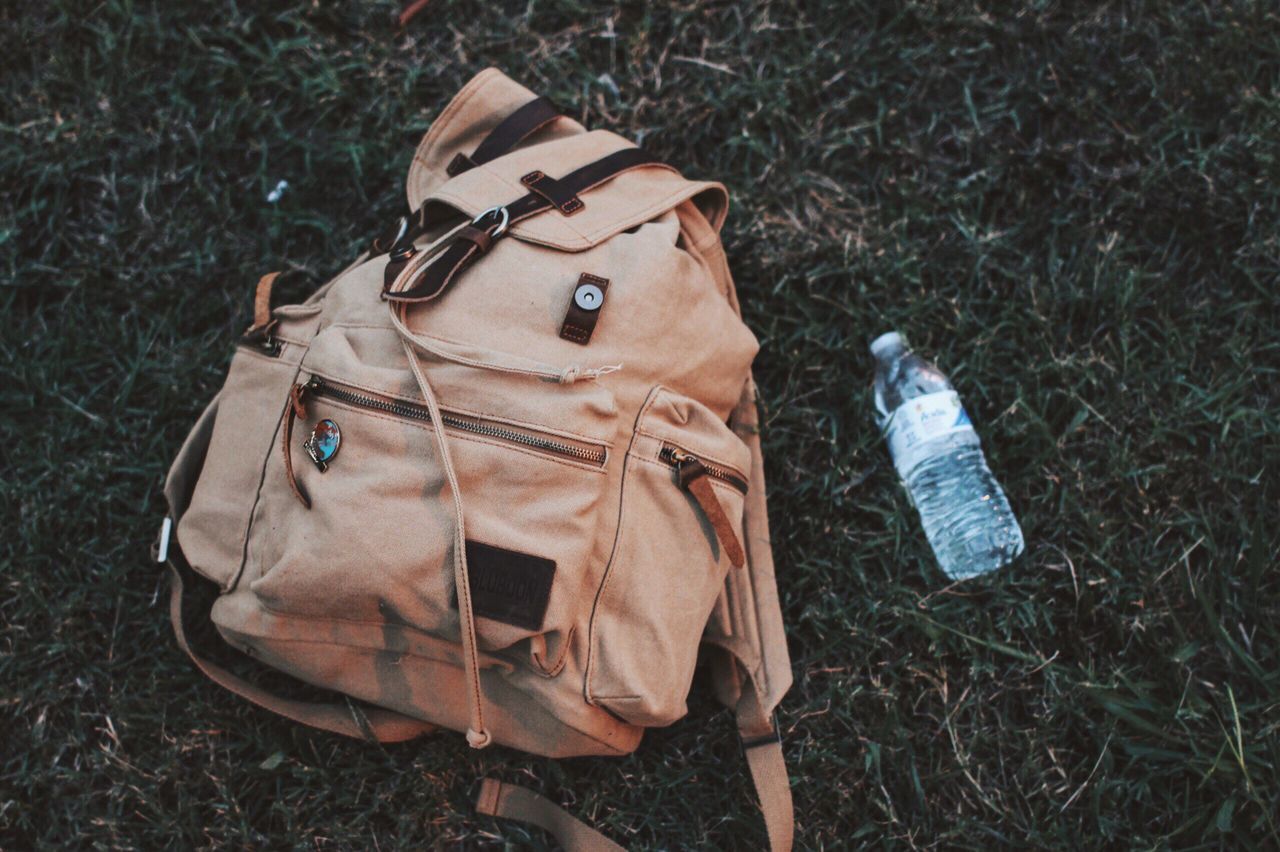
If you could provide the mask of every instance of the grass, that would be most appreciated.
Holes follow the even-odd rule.
[[[469,815],[476,776],[492,772],[532,784],[634,848],[755,847],[765,840],[728,716],[697,688],[689,719],[654,734],[628,759],[549,762],[502,749],[472,753],[457,735],[383,749],[308,731],[260,712],[200,679],[168,635],[161,577],[145,553],[162,513],[161,476],[198,410],[219,384],[261,269],[295,268],[294,296],[328,278],[403,201],[402,183],[415,143],[448,97],[476,70],[495,63],[588,122],[627,134],[693,176],[724,179],[736,199],[725,236],[749,323],[759,335],[775,548],[797,684],[781,709],[803,847],[1275,848],[1280,842],[1280,405],[1280,17],[1264,2],[799,2],[595,4],[565,0],[434,3],[404,34],[389,27],[389,2],[221,4],[106,1],[11,5],[0,11],[0,413],[4,588],[0,609],[0,844],[7,848],[293,847],[322,849],[551,844],[542,832]],[[896,327],[953,374],[1024,526],[1029,550],[1017,567],[985,581],[946,586],[872,426],[867,340]],[[290,185],[277,205],[264,198],[281,178]]]

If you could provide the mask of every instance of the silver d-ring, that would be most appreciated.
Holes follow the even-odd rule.
[[[491,215],[500,215],[501,219],[495,230],[491,232],[490,236],[495,238],[503,234],[508,228],[510,216],[509,212],[505,206],[494,206],[480,213],[471,223],[476,226]]]

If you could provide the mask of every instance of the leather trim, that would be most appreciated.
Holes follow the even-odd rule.
[[[418,253],[411,243],[406,249],[393,251],[389,257],[387,264],[384,268],[383,285],[383,293],[387,292],[408,263]]]
[[[429,300],[436,297],[482,253],[478,244],[463,233],[469,229],[464,228],[446,250],[423,270],[405,290],[384,293],[387,299],[409,302]],[[568,196],[576,196],[596,188],[623,173],[641,168],[676,169],[639,148],[629,148],[615,152],[578,169],[556,182],[557,188]],[[536,191],[505,206],[509,226],[550,209],[553,203]],[[443,211],[456,215],[456,211],[445,205],[429,205],[420,211],[418,228],[427,229],[437,225],[431,214]],[[494,236],[490,244],[499,238]]]
[[[305,418],[305,405],[303,399],[305,384],[295,384],[291,389],[286,403],[284,415],[284,427],[282,431],[282,442],[283,464],[286,478],[293,494],[307,510],[311,508],[310,500],[297,481],[292,462],[292,439],[295,420]]]
[[[479,243],[470,239],[463,238],[453,240],[448,247],[437,259],[423,267],[421,271],[409,282],[409,286],[404,290],[384,293],[387,299],[395,301],[423,301],[433,299],[440,295],[470,262],[481,253]]]
[[[521,184],[525,186],[548,202],[564,215],[568,216],[582,211],[585,205],[577,195],[566,188],[563,183],[548,176],[540,170],[536,170],[525,175],[521,179]]]
[[[537,97],[511,113],[483,140],[470,157],[473,166],[487,163],[509,152],[538,131],[562,117],[560,110],[547,97]]]
[[[563,339],[585,346],[590,340],[603,308],[604,298],[609,285],[609,279],[582,272],[574,289],[559,335]],[[578,303],[577,293],[585,285],[593,285],[599,289],[601,294],[601,304],[590,310],[582,308]]]
[[[714,530],[728,559],[734,568],[742,568],[745,563],[745,555],[742,545],[733,529],[730,521],[719,500],[715,495],[705,468],[700,462],[695,460],[681,465],[678,474],[680,486],[690,494],[700,506]]]

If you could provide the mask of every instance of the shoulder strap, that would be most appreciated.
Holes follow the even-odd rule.
[[[735,711],[742,747],[759,801],[772,852],[790,852],[794,839],[794,808],[780,732],[773,715],[761,713],[752,689],[748,688]]]
[[[477,813],[531,824],[548,831],[566,852],[621,852],[625,849],[548,799],[524,787],[486,778],[482,782],[475,804]],[[739,715],[739,726],[743,749],[765,822],[771,852],[790,852],[793,846],[794,816],[791,792],[780,736],[771,719],[768,724],[768,733],[761,735]]]
[[[526,788],[487,778],[483,781],[475,804],[477,813],[523,822],[537,826],[551,833],[566,852],[586,851],[623,852],[624,848],[590,827],[544,797]]]
[[[397,742],[411,739],[434,730],[434,725],[385,709],[368,707],[358,711],[354,705],[307,702],[285,698],[264,690],[197,654],[191,646],[185,632],[182,612],[185,590],[183,573],[173,559],[166,561],[171,572],[170,616],[178,643],[203,673],[216,683],[255,704],[297,722],[320,729],[360,739],[372,739],[382,742]]]
[[[745,739],[743,746],[768,833],[770,848],[774,852],[790,852],[794,839],[794,808],[781,740],[776,732],[767,741],[750,744]]]

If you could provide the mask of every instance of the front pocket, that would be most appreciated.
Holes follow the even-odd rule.
[[[630,723],[646,726],[664,726],[684,716],[701,636],[731,567],[733,551],[741,548],[743,507],[750,463],[750,450],[709,408],[660,386],[651,393],[640,414],[625,463],[620,522],[612,556],[592,614],[588,690],[589,699]],[[698,494],[689,481],[691,474],[709,487],[709,494]],[[722,516],[719,522],[711,515],[718,511]]]
[[[281,450],[268,466],[259,508],[250,537],[250,559],[262,575],[250,585],[262,604],[272,611],[330,621],[384,625],[388,631],[408,628],[457,642],[460,629],[453,570],[454,510],[428,409],[421,403],[350,381],[312,374],[300,386],[304,417],[296,421],[288,448],[298,489],[310,503],[310,508],[293,495]],[[603,488],[613,422],[611,398],[602,406],[599,387],[560,394],[557,388],[516,378],[519,385],[503,388],[501,378],[480,377],[500,388],[483,410],[450,405],[449,386],[438,383],[445,433],[461,493],[478,645],[493,652],[537,636],[534,661],[550,671],[563,654],[578,615]],[[503,391],[521,393],[524,408],[543,406],[557,423],[574,423],[578,432],[496,415]],[[470,403],[476,403],[476,381],[469,382]]]

